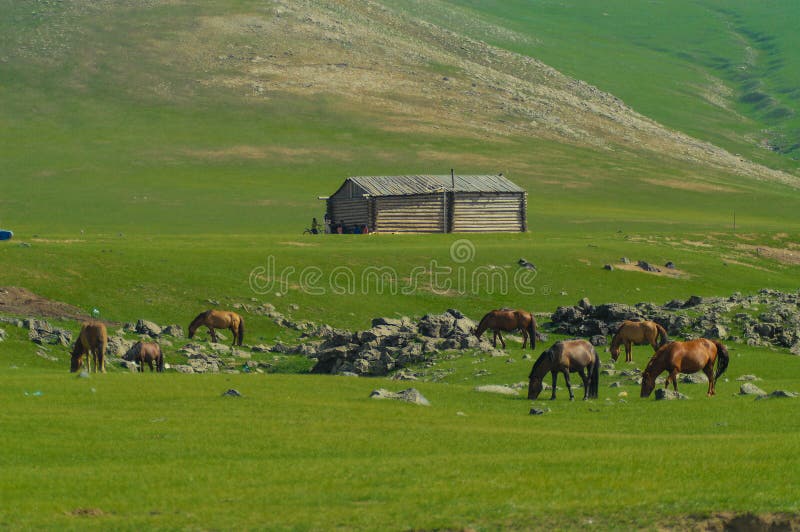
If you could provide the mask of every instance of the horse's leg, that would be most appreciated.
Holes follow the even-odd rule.
[[[584,389],[584,395],[583,400],[587,400],[589,391],[589,383],[590,379],[587,374],[586,368],[582,368],[579,372],[579,374],[582,380]]]
[[[556,398],[556,390],[557,374],[557,370],[553,370],[552,372],[551,370],[552,378],[552,387],[551,400],[555,400]]]
[[[523,351],[526,347],[528,340],[528,335],[527,331],[523,328],[524,329],[521,329],[523,337],[523,342],[522,347]]]
[[[216,343],[218,342],[214,327],[208,326],[209,331],[212,341],[212,342]]]
[[[505,349],[506,349],[506,345],[502,336],[501,332],[498,329],[497,334],[501,342],[502,348]]]
[[[677,376],[679,372],[677,368],[673,368],[670,373],[665,384],[665,389],[667,389],[669,384],[669,381],[671,378],[672,382],[674,391],[678,392],[677,391]]]
[[[564,375],[564,377],[566,384],[570,397],[570,401],[574,401],[574,395],[572,391],[569,376],[569,370],[565,368],[561,370]]]
[[[497,330],[493,330],[493,339],[492,344],[493,342],[493,347],[496,348],[497,344],[497,338],[498,334]]]
[[[632,363],[632,343],[630,340],[626,340],[625,342],[626,356],[626,362],[630,363],[631,361]]]
[[[234,324],[232,324],[229,329],[231,332],[233,339],[233,344],[231,345],[235,346],[237,345],[238,333],[238,328],[237,326],[236,328]]]
[[[707,376],[709,385],[708,386],[707,396],[711,396],[715,395],[715,382],[713,368],[713,364],[708,364],[702,369]]]

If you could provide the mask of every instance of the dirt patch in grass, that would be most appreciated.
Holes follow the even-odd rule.
[[[636,264],[628,264],[620,263],[614,265],[614,269],[644,273],[658,276],[674,278],[686,278],[691,276],[686,271],[675,268],[671,269],[664,267],[659,267],[659,271],[645,271]]]
[[[279,242],[280,245],[284,245],[298,247],[316,247],[320,245],[319,243],[305,242],[289,241],[285,241],[283,242]]]
[[[679,519],[675,522],[658,526],[658,530],[667,531],[688,530],[700,532],[718,532],[780,531],[795,531],[800,530],[800,515],[796,514],[773,513],[759,514],[745,513],[739,514],[724,512],[707,517],[698,517],[690,516],[683,519]]]
[[[643,181],[650,184],[676,189],[683,190],[701,192],[719,192],[734,193],[739,191],[733,188],[721,185],[705,182],[687,181],[672,179],[673,180],[645,178]]]
[[[0,314],[5,314],[38,317],[47,317],[80,320],[90,318],[89,314],[77,307],[61,302],[46,299],[24,288],[10,286],[12,287],[0,287]]]
[[[683,239],[682,243],[693,247],[698,247],[709,248],[713,247],[712,245],[705,242],[698,241],[684,240]]]
[[[71,515],[78,517],[97,517],[105,515],[105,512],[98,508],[77,508],[68,513]]]
[[[766,246],[740,244],[737,245],[737,249],[748,251],[751,255],[771,259],[783,264],[794,265],[800,265],[800,251],[794,251],[783,248],[777,248]]]

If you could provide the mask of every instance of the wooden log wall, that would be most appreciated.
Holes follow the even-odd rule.
[[[386,196],[374,198],[374,226],[376,231],[383,232],[411,232],[424,233],[445,231],[445,200],[443,194],[433,194],[406,196]]]
[[[525,199],[523,194],[501,193],[456,193],[453,198],[452,215],[452,232],[521,232],[526,229],[525,210]]]
[[[351,199],[332,198],[329,202],[329,215],[332,221],[337,222],[342,221],[346,226],[368,224],[370,223],[368,202],[367,198]]]

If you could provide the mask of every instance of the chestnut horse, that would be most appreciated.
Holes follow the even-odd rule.
[[[479,340],[483,333],[488,329],[493,330],[493,346],[496,347],[497,339],[499,337],[503,348],[505,349],[506,345],[500,331],[505,331],[509,332],[518,329],[522,332],[523,338],[522,350],[526,348],[529,336],[530,340],[531,349],[535,349],[536,339],[536,323],[535,319],[531,313],[523,310],[500,309],[491,311],[482,318],[474,333]]]
[[[703,338],[684,342],[676,341],[660,347],[650,360],[642,375],[641,398],[649,397],[655,386],[655,380],[663,371],[669,371],[664,388],[667,388],[671,379],[675,391],[677,391],[677,373],[694,373],[701,370],[706,374],[709,383],[707,395],[712,397],[715,393],[715,381],[726,371],[729,361],[728,349],[718,341]],[[717,366],[716,375],[713,370],[715,361]]]
[[[584,400],[598,397],[600,362],[599,358],[593,345],[587,340],[575,340],[559,341],[541,354],[534,364],[529,377],[528,399],[536,400],[543,389],[543,379],[547,372],[552,373],[552,391],[551,400],[556,400],[556,384],[558,372],[563,373],[571,401],[575,399],[570,385],[569,372],[578,372],[584,384]]]
[[[632,362],[632,345],[651,345],[654,351],[670,341],[666,330],[660,325],[652,321],[634,321],[624,320],[613,337],[610,348],[610,353],[614,362],[618,359],[620,345],[624,343],[626,352],[626,362]],[[660,342],[655,342],[660,336]]]
[[[152,342],[143,342],[139,341],[133,346],[130,351],[133,360],[139,364],[138,369],[139,372],[144,372],[144,366],[146,362],[152,373],[154,369],[153,363],[155,362],[155,368],[157,372],[164,372],[164,360],[162,351],[158,343]]]
[[[87,370],[91,372],[92,360],[94,363],[94,371],[105,373],[105,353],[107,345],[107,332],[106,327],[102,322],[96,321],[87,321],[82,324],[80,332],[71,352],[71,357],[70,372],[76,372],[84,363],[84,356]]]
[[[230,311],[212,310],[208,310],[198,315],[190,324],[188,330],[188,338],[192,338],[199,327],[205,325],[209,330],[213,342],[218,342],[214,328],[229,329],[233,335],[233,346],[242,345],[244,330],[244,320],[239,314]]]

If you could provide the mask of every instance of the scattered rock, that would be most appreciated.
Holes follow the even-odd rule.
[[[708,383],[708,378],[704,373],[700,372],[689,374],[682,374],[679,380],[683,383],[695,384]]]
[[[645,261],[641,260],[637,261],[637,266],[641,269],[648,272],[660,272],[661,270]]]
[[[798,395],[798,393],[789,391],[781,390],[777,390],[772,392],[767,395],[757,397],[757,399],[762,399],[783,398],[796,398]]]
[[[541,408],[532,407],[529,412],[529,415],[544,415],[545,413],[550,412],[550,408],[546,408],[540,409]]]
[[[760,378],[754,375],[750,374],[744,374],[746,375],[742,375],[735,380],[740,381],[745,381],[745,382],[761,380]]]
[[[765,391],[750,382],[746,382],[741,385],[739,395],[747,395],[766,396],[767,394]]]
[[[687,396],[679,392],[662,388],[655,389],[655,400],[679,400],[688,399]]]
[[[158,337],[162,332],[162,328],[158,325],[153,322],[143,319],[139,319],[135,326],[135,332],[139,334],[144,334],[154,338]]]
[[[370,395],[370,398],[377,399],[392,399],[419,405],[426,406],[430,406],[430,402],[417,390],[415,388],[411,388],[395,393],[382,388],[373,391]]]
[[[222,396],[239,397],[243,396],[240,392],[235,389],[228,389],[227,391],[222,394]]]
[[[613,265],[609,264],[605,264],[603,267],[604,270],[613,271],[614,271],[614,269]]]

